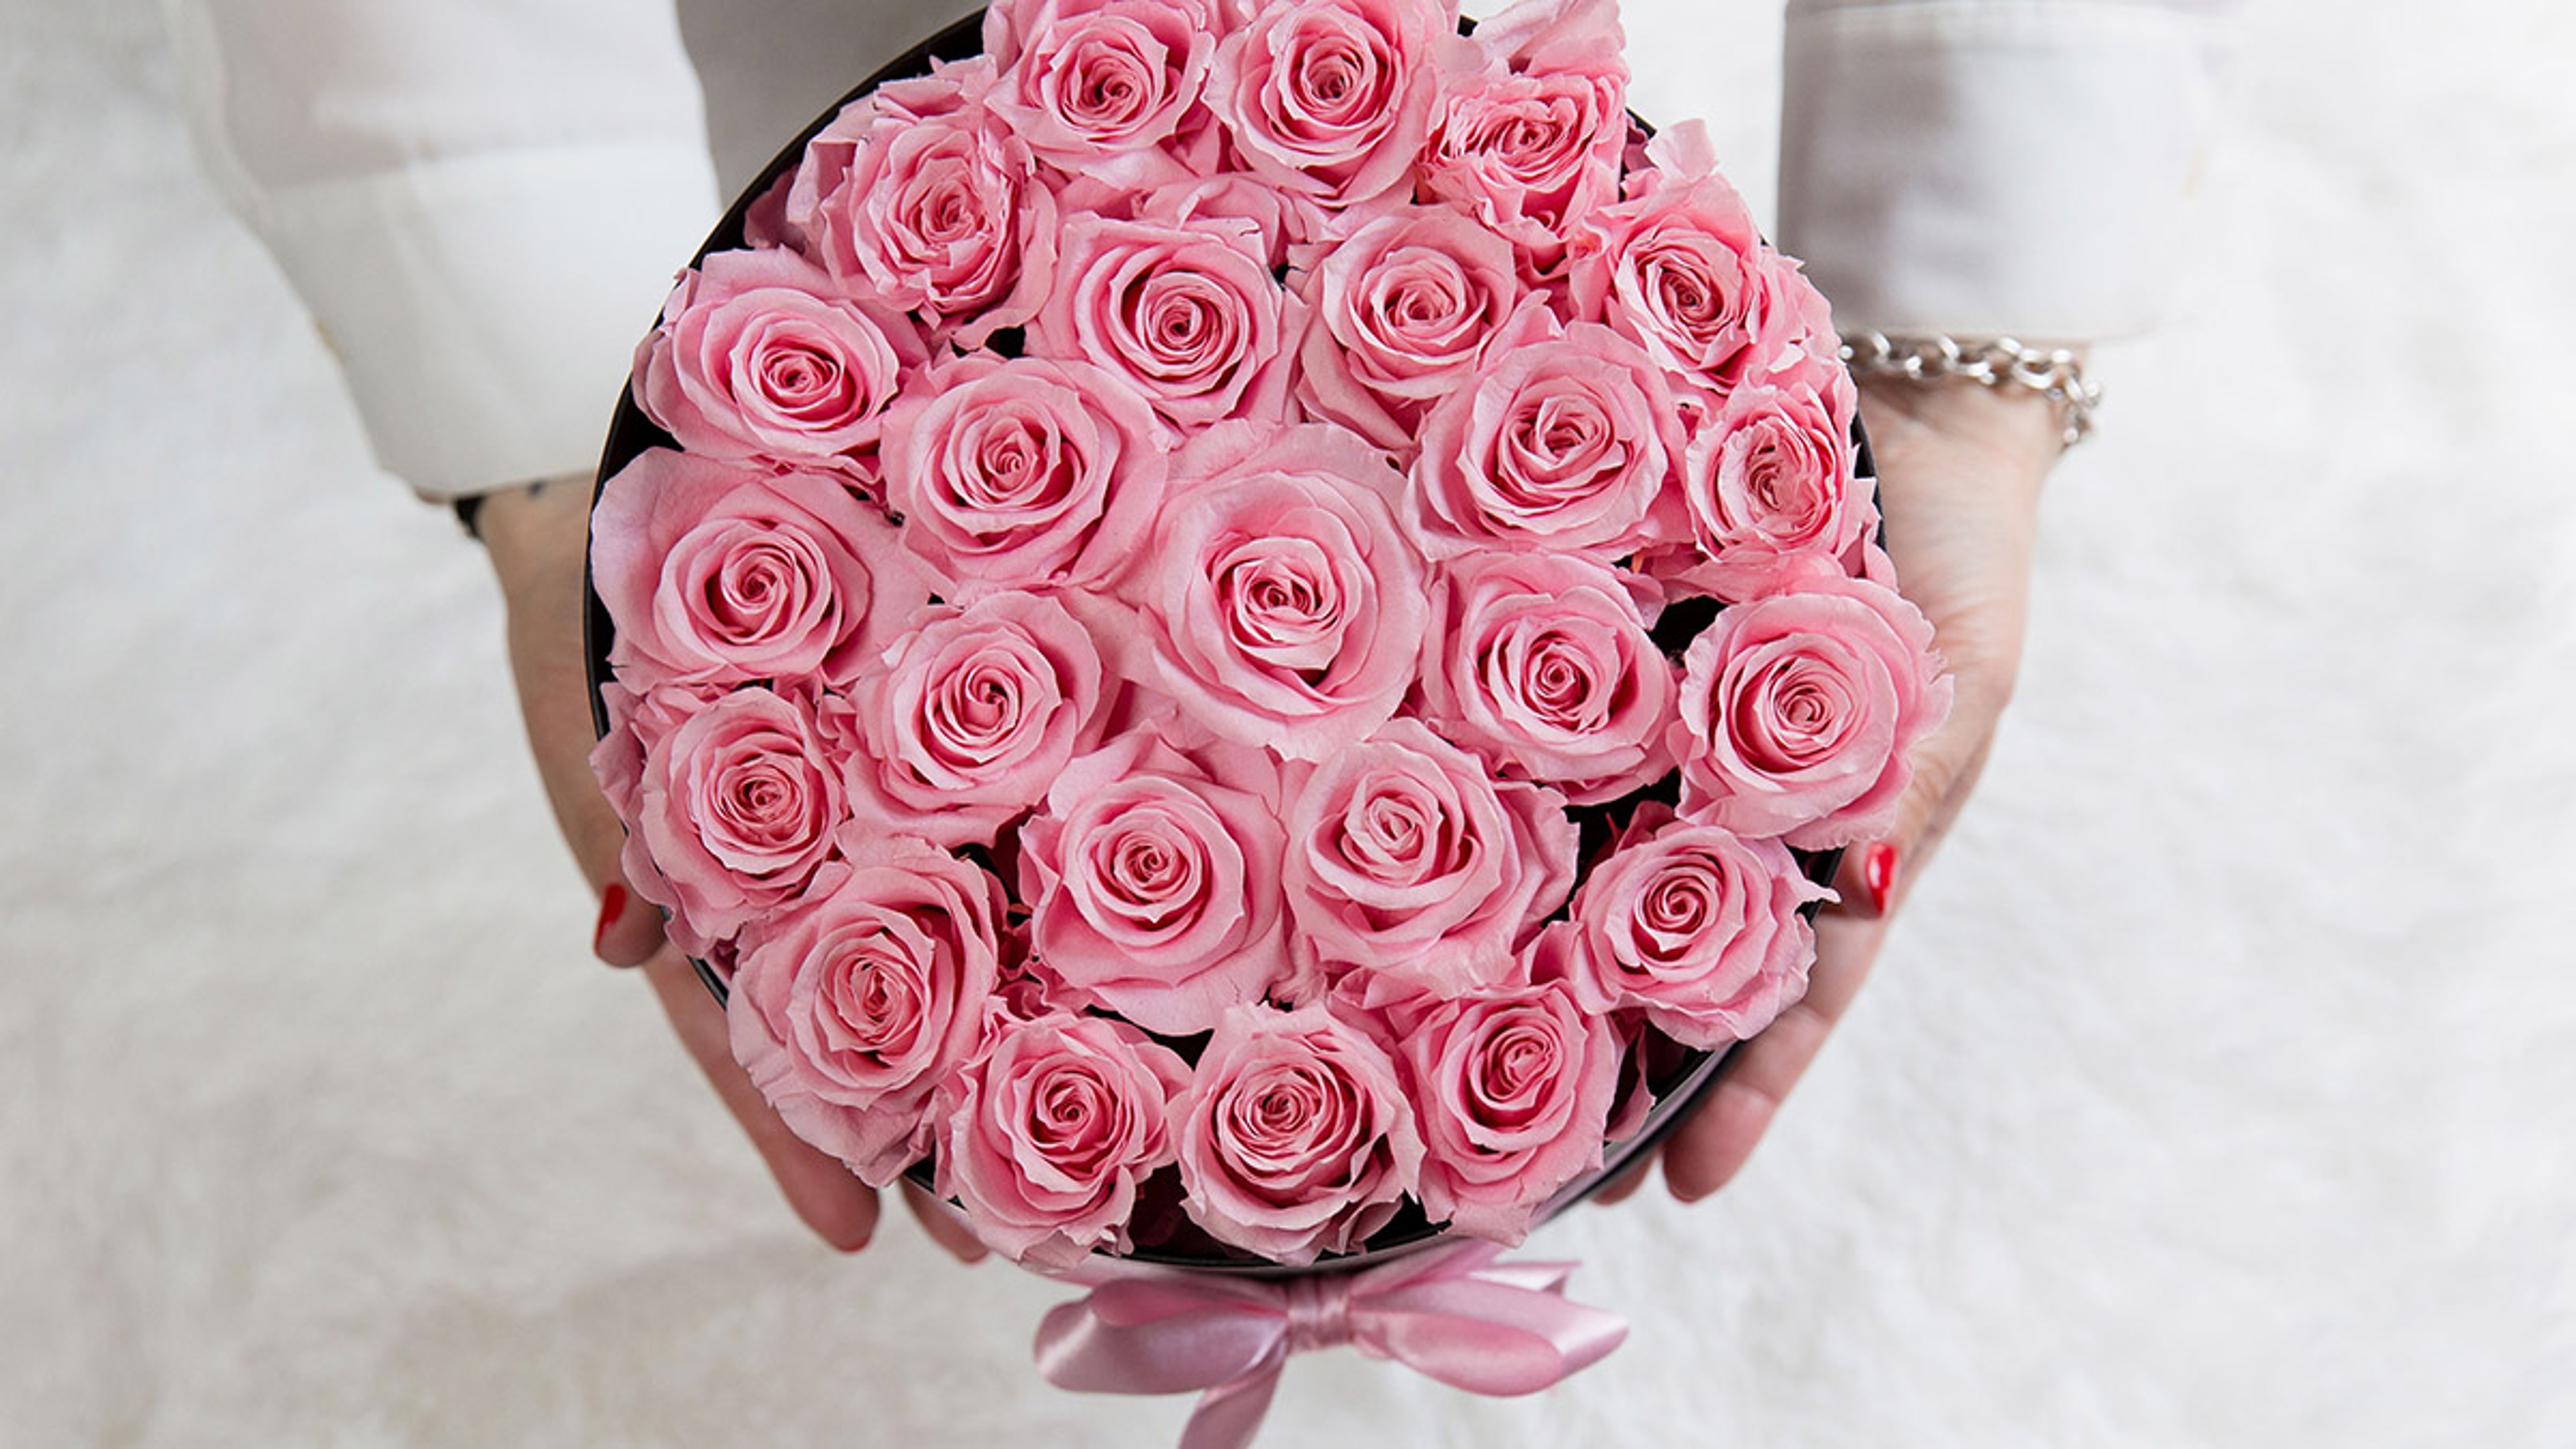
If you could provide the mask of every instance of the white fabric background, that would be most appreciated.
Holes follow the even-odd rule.
[[[2576,226],[2576,20],[2552,0],[2425,9],[2401,0],[2277,0],[2251,17],[2235,132],[2208,174],[2202,244],[2167,332],[2099,358],[2115,390],[2102,438],[2071,457],[2049,499],[2028,679],[1971,818],[1923,887],[1876,980],[1742,1182],[1708,1204],[1585,1211],[1534,1246],[1587,1259],[1576,1295],[1631,1315],[1633,1340],[1599,1368],[1536,1400],[1481,1402],[1343,1353],[1293,1363],[1264,1445],[2560,1445],[2576,1434],[2576,1113],[2576,766],[2576,487],[2564,448]],[[1166,1444],[1186,1406],[1058,1395],[1026,1371],[1026,1333],[1059,1291],[1006,1267],[957,1271],[899,1217],[854,1261],[804,1239],[659,1022],[641,982],[586,963],[587,908],[520,757],[484,565],[444,518],[373,478],[322,349],[277,278],[194,173],[150,5],[0,0],[0,1160],[0,1440],[15,1445]],[[1714,112],[1729,164],[1768,213],[1772,34],[1729,56],[1640,56],[1642,110]]]

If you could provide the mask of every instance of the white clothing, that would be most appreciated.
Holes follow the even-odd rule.
[[[1925,3],[1791,0],[1786,34],[1778,244],[1805,261],[1841,326],[2081,342],[2130,335],[2151,326],[2181,256],[2184,213],[2214,128],[2225,19],[2233,1],[1977,0]]]
[[[970,0],[676,0],[581,0],[164,0],[182,64],[184,96],[210,171],[269,247],[331,341],[381,465],[427,495],[460,495],[590,466],[619,383],[671,277],[719,215],[710,140],[730,192],[808,119],[881,62],[973,6]],[[2073,340],[2116,336],[2147,324],[2175,261],[2182,206],[2211,126],[2222,0],[1789,0],[1778,238],[1832,297],[1838,323]],[[1632,44],[1708,43],[1730,8],[1689,0],[1696,22],[1631,11]]]

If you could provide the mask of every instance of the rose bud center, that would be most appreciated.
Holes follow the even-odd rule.
[[[1552,389],[1523,400],[1505,437],[1514,466],[1503,470],[1502,477],[1524,479],[1541,485],[1583,481],[1624,463],[1613,424],[1597,400],[1584,393],[1569,394]]]
[[[1295,99],[1305,118],[1335,125],[1349,125],[1369,118],[1376,108],[1385,59],[1375,48],[1347,36],[1338,36],[1309,50],[1300,71]]]
[[[878,1058],[901,1057],[913,1047],[923,1014],[923,999],[911,964],[894,941],[875,935],[854,944],[837,963],[820,1022],[830,1050]]]
[[[1109,847],[1113,866],[1102,874],[1122,904],[1135,908],[1135,913],[1145,924],[1158,925],[1167,919],[1171,907],[1187,904],[1197,896],[1203,864],[1196,850],[1160,830],[1135,828],[1120,832]]]
[[[1479,1058],[1474,1084],[1479,1120],[1491,1126],[1513,1126],[1526,1122],[1543,1103],[1539,1101],[1558,1074],[1559,1045],[1555,1038],[1534,1024],[1516,1023],[1498,1035]]]
[[[937,737],[978,759],[989,759],[997,747],[1008,744],[1019,730],[1025,713],[1027,676],[1018,661],[985,656],[947,680],[934,697],[934,721]]]
[[[1736,739],[1748,758],[1767,770],[1786,773],[1835,754],[1855,726],[1857,712],[1848,679],[1840,672],[1811,657],[1793,657],[1777,661],[1758,675]]]
[[[1718,917],[1717,901],[1723,896],[1723,887],[1707,862],[1696,860],[1676,860],[1657,878],[1645,894],[1639,914],[1641,922],[1659,939],[1642,943],[1663,960],[1682,953]]]

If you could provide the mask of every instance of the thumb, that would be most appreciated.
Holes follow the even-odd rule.
[[[560,480],[493,496],[482,509],[479,521],[506,599],[509,654],[531,753],[560,831],[599,904],[592,948],[602,960],[617,966],[635,966],[650,957],[665,938],[659,913],[636,895],[620,864],[626,833],[591,772],[589,757],[594,741],[583,622],[586,609],[582,580],[587,541],[587,490],[576,480]]]
[[[903,1184],[903,1194],[911,1213],[933,1241],[961,1263],[970,1265],[984,1260],[991,1252],[968,1225],[962,1211],[906,1179]]]

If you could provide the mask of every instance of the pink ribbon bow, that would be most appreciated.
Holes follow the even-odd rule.
[[[1369,1357],[1395,1360],[1446,1384],[1480,1394],[1506,1396],[1537,1392],[1598,1361],[1623,1341],[1627,1325],[1616,1315],[1570,1302],[1561,1294],[1574,1262],[1500,1263],[1496,1244],[1472,1242],[1416,1254],[1364,1271],[1261,1280],[1221,1275],[1106,1269],[1075,1273],[1072,1280],[1093,1287],[1084,1299],[1053,1308],[1039,1326],[1034,1349],[1038,1369],[1056,1387],[1085,1392],[1148,1394],[1205,1391],[1183,1434],[1181,1449],[1244,1449],[1253,1441],[1289,1355],[1348,1343]]]

